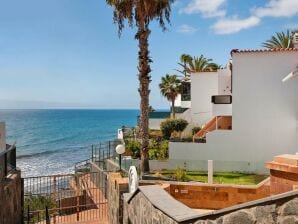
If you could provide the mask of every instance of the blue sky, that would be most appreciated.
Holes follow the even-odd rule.
[[[137,73],[137,43],[134,39],[135,30],[126,27],[120,39],[117,35],[117,29],[112,20],[112,10],[101,0],[0,0],[0,108],[11,107],[70,107],[113,108],[138,108],[139,104]],[[180,54],[186,53],[196,56],[202,54],[223,65],[228,61],[231,49],[261,48],[261,43],[267,39],[276,31],[298,28],[298,1],[294,0],[178,0],[174,3],[171,21],[171,25],[164,34],[155,22],[151,24],[152,34],[150,38],[150,48],[153,61],[152,65],[151,102],[154,108],[167,108],[169,104],[159,93],[158,85],[160,77],[168,73],[174,73]]]

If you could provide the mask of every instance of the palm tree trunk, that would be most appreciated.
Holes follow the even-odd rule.
[[[141,142],[141,175],[148,173],[150,172],[149,163],[148,147],[149,145],[149,133],[148,128],[149,124],[149,97],[150,89],[149,91],[150,75],[151,70],[150,65],[151,60],[149,56],[149,52],[148,47],[149,47],[148,40],[150,33],[150,31],[148,27],[144,25],[140,25],[137,33],[136,38],[139,42],[139,58],[138,56],[139,62],[138,69],[139,73],[138,78],[139,76],[139,93],[141,98],[140,105],[140,114],[139,131]]]
[[[172,99],[172,116],[174,120],[175,118],[175,99]]]

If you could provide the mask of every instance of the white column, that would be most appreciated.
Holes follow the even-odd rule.
[[[6,137],[5,124],[4,122],[0,122],[0,152],[4,152],[2,151],[6,150]]]
[[[208,160],[208,184],[213,184],[213,160]]]

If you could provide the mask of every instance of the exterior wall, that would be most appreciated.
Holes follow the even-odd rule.
[[[233,56],[233,116],[232,120],[233,126],[233,131],[217,131],[207,134],[207,144],[179,143],[170,143],[170,159],[189,160],[203,160],[228,161],[239,163],[239,166],[234,166],[235,171],[240,171],[244,166],[240,164],[246,164],[247,170],[255,172],[265,172],[264,163],[270,160],[276,155],[288,153],[293,154],[297,152],[298,144],[298,79],[294,78],[284,83],[281,81],[285,76],[296,68],[297,64],[298,52],[275,52],[271,53],[235,53]],[[194,94],[199,95],[199,88],[197,88],[198,93]],[[204,96],[205,98],[209,98],[209,96]],[[193,112],[195,114],[197,110]]]
[[[160,124],[166,119],[149,119],[149,129],[158,130],[160,130]]]
[[[151,203],[142,193],[138,193],[130,203],[124,202],[124,216],[123,223],[126,224],[130,224],[151,223],[159,223],[176,224],[177,222],[161,212],[161,211],[155,208]]]
[[[219,77],[218,78],[218,95],[231,95],[232,86],[231,85],[231,71],[228,69],[222,69],[218,70]]]
[[[298,196],[294,197],[285,199],[281,198],[277,200],[253,205],[246,208],[236,210],[236,211],[216,216],[217,215],[212,215],[208,218],[204,218],[206,220],[201,220],[194,223],[197,224],[230,224],[234,223],[249,224],[259,223],[270,224],[277,224],[275,223],[284,224],[293,224],[298,223]]]
[[[122,178],[120,174],[118,173],[110,173],[108,177],[108,214],[109,224],[115,224],[122,223],[123,219],[123,208],[122,197],[123,193],[127,193],[128,191],[128,178]]]
[[[192,119],[193,125],[198,126],[202,126],[212,118],[212,108],[211,97],[214,95],[218,95],[218,73],[216,72],[203,72],[201,73],[196,73],[191,75],[191,86],[192,84],[191,93],[191,99],[192,115]]]
[[[232,116],[232,104],[212,104],[212,116]]]
[[[19,171],[15,171],[11,176],[7,178],[2,180],[0,178],[0,223],[22,224],[22,187],[21,172]]]

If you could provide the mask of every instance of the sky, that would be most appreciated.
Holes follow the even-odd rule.
[[[137,59],[138,46],[134,37],[136,30],[126,26],[120,38],[118,37],[117,28],[113,23],[113,9],[107,6],[105,0],[0,0],[0,108],[124,108],[131,109],[139,107]],[[181,54],[185,53],[195,56],[203,55],[222,65],[226,64],[230,57],[230,50],[235,49],[257,49],[262,48],[262,42],[270,38],[275,32],[298,28],[298,0],[176,0],[172,7],[171,22],[166,32],[162,31],[156,22],[151,23],[150,54],[153,60],[152,67],[152,74],[150,104],[157,109],[169,108],[169,103],[161,95],[158,87],[161,77],[168,73],[175,74],[178,67],[177,63]]]

